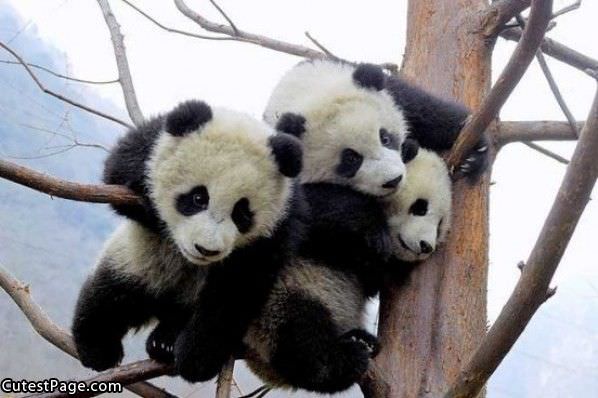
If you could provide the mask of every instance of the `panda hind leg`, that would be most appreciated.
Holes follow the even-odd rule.
[[[347,389],[360,380],[367,369],[369,360],[373,351],[364,343],[360,333],[348,333],[340,337],[338,330],[328,309],[315,299],[308,298],[298,293],[292,293],[287,298],[282,316],[286,319],[277,327],[276,348],[272,355],[271,364],[275,371],[293,387],[324,393],[335,393]]]

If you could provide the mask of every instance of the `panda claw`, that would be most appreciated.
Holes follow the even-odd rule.
[[[481,152],[485,152],[487,150],[488,146],[486,145],[485,145],[481,147],[476,150],[481,153]]]
[[[466,161],[467,162],[472,162],[476,159],[475,158],[474,156],[471,156],[467,158]]]

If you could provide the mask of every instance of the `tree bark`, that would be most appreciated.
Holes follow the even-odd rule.
[[[462,365],[477,347],[486,330],[486,296],[488,253],[488,202],[489,172],[474,185],[462,180],[454,185],[453,223],[449,239],[431,259],[416,268],[407,284],[400,288],[389,282],[381,294],[379,333],[383,349],[376,360],[390,386],[390,390],[386,395],[392,397],[437,397],[442,395],[456,378]],[[410,0],[408,10],[407,45],[402,71],[405,78],[441,96],[458,100],[473,109],[478,108],[491,83],[491,44],[483,36],[484,10],[489,6],[485,0]]]

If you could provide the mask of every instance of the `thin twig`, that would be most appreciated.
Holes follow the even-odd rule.
[[[0,42],[0,46],[8,52],[22,65],[41,91],[62,101],[96,115],[112,121],[129,128],[133,126],[120,119],[82,104],[45,87],[25,61],[12,49],[2,42]]]
[[[52,321],[38,304],[31,298],[29,286],[24,284],[14,277],[0,264],[0,287],[11,297],[39,335],[58,348],[71,356],[77,358],[77,352],[71,336]],[[146,382],[139,383],[139,381],[169,373],[169,368],[154,361],[146,360],[122,366],[96,376],[101,377],[109,372],[113,376],[111,381],[117,381],[132,385],[126,386],[129,390],[143,397],[162,398],[174,397],[165,391]]]
[[[129,1],[127,0],[120,0],[140,14],[157,26],[166,31],[172,33],[180,34],[186,36],[199,39],[212,40],[232,41],[236,41],[236,39],[226,36],[210,36],[202,35],[165,26],[154,18]]]
[[[329,58],[334,59],[341,59],[335,55],[324,46],[317,40],[307,31],[303,33],[305,34],[305,36],[317,47],[329,57]]]
[[[568,122],[556,121],[500,121],[498,124],[498,145],[501,146],[514,142],[523,141],[563,141],[576,140],[577,136],[573,132]],[[576,125],[578,132],[583,126],[584,122],[577,122]]]
[[[586,205],[598,177],[598,95],[597,91],[587,121],[582,130],[572,158],[549,214],[531,253],[522,270],[521,276],[512,294],[496,320],[482,341],[470,361],[465,365],[457,379],[445,398],[468,398],[476,396],[516,342],[535,313],[550,294],[549,288],[550,283]]]
[[[546,28],[550,19],[552,7],[552,0],[533,0],[531,5],[530,18],[522,37],[505,68],[477,111],[469,118],[461,132],[448,158],[448,164],[452,172],[460,164],[466,155],[496,116],[518,83],[530,64],[542,40]]]
[[[0,159],[0,177],[50,195],[72,200],[97,203],[128,204],[140,204],[140,198],[127,188],[120,185],[103,185],[81,184],[59,179],[13,163]]]
[[[126,108],[131,119],[135,125],[143,124],[144,118],[139,105],[135,91],[129,67],[123,35],[120,30],[120,26],[117,21],[110,7],[108,0],[96,0],[101,9],[107,26],[108,26],[114,51],[119,77],[119,82],[121,86],[125,102]]]
[[[43,66],[31,63],[26,63],[29,67],[41,70],[57,77],[71,81],[81,83],[97,85],[101,85],[118,83],[118,79],[106,80],[92,80],[77,78],[61,74]],[[0,63],[8,64],[13,65],[22,65],[20,62],[7,60],[0,60]]]
[[[239,31],[238,30],[236,26],[232,20],[220,6],[213,0],[209,0],[211,3],[217,10],[226,20],[229,24],[231,28],[232,28],[235,36],[237,36]]]
[[[559,106],[564,114],[576,136],[578,135],[577,124],[573,115],[568,107],[552,73],[541,50],[540,49],[536,51],[536,58],[552,92]],[[516,19],[521,28],[525,27],[526,22],[521,15],[517,15]]]
[[[525,141],[521,143],[535,150],[540,153],[553,159],[561,163],[566,165],[569,164],[569,160],[539,145],[532,142],[525,142]]]
[[[220,372],[218,376],[217,383],[215,398],[230,398],[231,388],[233,380],[234,369],[235,359],[231,356],[227,361]]]
[[[578,69],[584,72],[588,69],[598,71],[598,61],[564,45],[552,39],[545,37],[542,42],[540,48],[544,54],[548,55],[562,62]],[[513,41],[519,41],[522,35],[522,32],[520,28],[504,29],[500,34],[502,38]]]
[[[570,5],[563,8],[553,13],[552,18],[553,19],[570,12],[576,10],[580,8],[582,1],[578,0],[576,1]]]
[[[482,23],[483,31],[486,37],[493,37],[497,35],[510,20],[530,6],[530,0],[498,0],[493,2],[488,8],[484,17],[484,22]]]

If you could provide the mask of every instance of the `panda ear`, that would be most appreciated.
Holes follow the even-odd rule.
[[[287,177],[296,177],[301,172],[303,164],[303,152],[302,143],[294,136],[284,133],[279,133],[270,137],[269,144],[280,172]]]
[[[305,117],[299,114],[289,112],[285,112],[279,119],[276,125],[276,130],[279,132],[290,134],[298,138],[300,138],[306,130],[305,125],[306,121]]]
[[[401,155],[402,159],[405,164],[409,162],[416,157],[419,150],[419,145],[417,141],[411,138],[407,138],[403,143],[401,149]]]
[[[379,66],[365,63],[358,66],[353,73],[353,80],[357,85],[367,89],[372,89],[377,91],[381,91],[385,85],[386,77],[383,70]]]
[[[167,114],[166,118],[165,127],[166,132],[174,136],[180,137],[197,130],[203,125],[212,119],[212,110],[206,103],[196,100],[190,100],[180,104]]]

